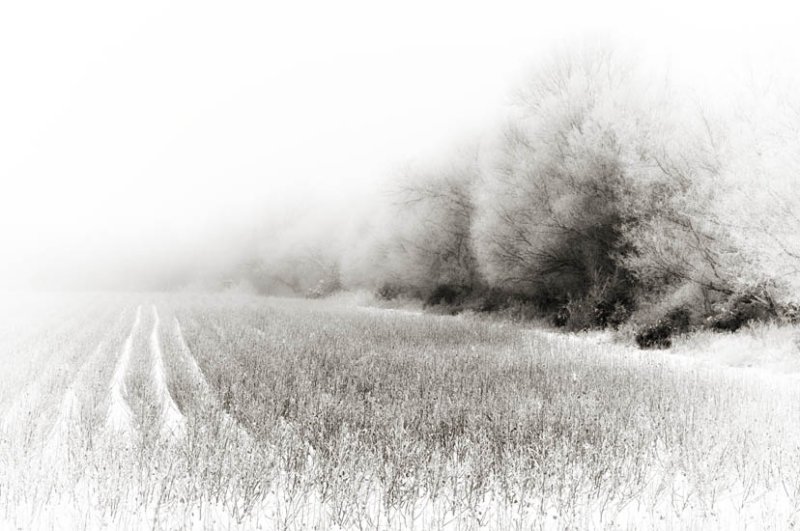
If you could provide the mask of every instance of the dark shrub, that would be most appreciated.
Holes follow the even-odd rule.
[[[679,307],[669,311],[660,319],[654,324],[646,326],[639,331],[635,336],[635,340],[639,347],[645,349],[655,348],[658,349],[665,349],[670,347],[672,343],[671,338],[673,335],[685,333],[689,331],[691,323],[691,313],[687,308]]]
[[[598,327],[596,320],[596,307],[593,301],[587,297],[579,299],[570,300],[564,308],[567,318],[564,326],[571,331],[576,331],[587,330]],[[556,314],[562,310],[559,308]]]
[[[341,284],[337,278],[327,278],[319,280],[317,284],[306,292],[306,297],[313,299],[326,297],[341,290]]]
[[[549,308],[544,308],[551,317],[555,326],[564,326],[571,330],[603,329],[610,327],[616,329],[630,317],[632,310],[635,306],[635,300],[636,281],[625,270],[618,268],[612,272],[602,269],[585,272],[588,288],[584,293],[574,292],[568,295],[565,305],[563,298],[555,305]]]
[[[482,291],[475,300],[473,307],[474,311],[486,313],[489,312],[495,312],[506,308],[510,305],[511,295],[505,291],[493,288]]]
[[[571,330],[603,329],[610,327],[616,329],[630,317],[633,300],[625,294],[610,292],[599,291],[599,293],[594,293],[582,298],[569,300],[566,305],[562,305],[550,311],[554,325],[566,327]]]
[[[663,320],[670,328],[672,330],[672,334],[681,334],[686,333],[689,331],[691,323],[691,313],[687,308],[679,307],[671,310],[666,314]]]
[[[466,299],[470,294],[472,290],[466,286],[445,284],[438,285],[426,299],[424,305],[426,307],[441,305],[455,306],[459,306],[463,305]]]
[[[792,324],[800,324],[800,305],[791,303],[782,305],[778,309],[778,313],[781,321],[785,323]]]
[[[773,320],[779,317],[779,309],[766,293],[755,293],[751,292],[734,297],[722,308],[718,312],[707,319],[707,327],[718,332],[735,332],[748,323],[755,321],[766,321]]]
[[[668,349],[671,345],[671,340],[672,330],[667,323],[659,322],[654,325],[647,326],[639,331],[635,337],[636,342],[641,349]]]
[[[519,297],[515,296],[509,298],[507,305],[500,310],[501,315],[514,321],[521,322],[528,322],[540,319],[547,316],[536,303],[524,297]]]
[[[559,327],[565,327],[570,320],[570,314],[569,310],[565,305],[557,310],[553,317],[552,321],[554,326]]]
[[[610,300],[601,302],[595,307],[594,316],[595,325],[602,328],[610,327],[616,329],[630,317],[632,303],[627,300]]]
[[[745,324],[745,322],[740,315],[725,310],[724,312],[711,316],[707,320],[707,324],[708,328],[716,332],[735,332]]]
[[[377,289],[376,295],[380,298],[384,300],[393,300],[400,296],[404,291],[401,287],[395,284],[385,283]]]

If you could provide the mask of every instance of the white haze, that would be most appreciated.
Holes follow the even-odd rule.
[[[124,278],[135,279],[203,264],[212,269],[237,258],[244,248],[263,237],[264,225],[290,222],[302,214],[322,224],[353,221],[374,192],[404,161],[430,158],[479,133],[501,118],[508,96],[537,58],[575,39],[604,38],[634,50],[657,71],[667,70],[680,83],[721,98],[752,69],[798,71],[797,13],[761,2],[754,11],[720,2],[523,2],[407,2],[382,5],[376,2],[69,2],[3,2],[0,11],[0,281],[7,286],[30,284],[106,287]]]

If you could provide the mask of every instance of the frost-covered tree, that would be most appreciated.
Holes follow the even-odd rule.
[[[714,216],[713,207],[720,191],[723,151],[720,135],[701,114],[685,109],[673,126],[659,130],[659,140],[652,145],[645,158],[650,171],[640,173],[639,178],[629,181],[629,200],[624,207],[626,220],[622,232],[629,250],[622,260],[626,267],[635,274],[645,291],[656,297],[662,297],[671,292],[688,285],[696,286],[705,299],[731,294],[730,254],[734,251],[727,231]]]
[[[634,221],[626,226],[625,237],[635,252],[628,253],[625,263],[650,289],[654,295],[663,297],[668,291],[699,294],[710,312],[712,302],[722,301],[741,293],[766,290],[784,300],[796,300],[800,281],[800,195],[797,191],[800,172],[800,107],[773,85],[768,90],[760,91],[757,97],[737,97],[738,110],[734,113],[728,108],[714,112],[693,110],[681,113],[672,132],[662,135],[660,144],[651,156],[657,167],[647,188],[633,191],[637,200],[629,205],[628,218]],[[686,290],[685,285],[694,285],[698,290]]]
[[[800,299],[800,100],[797,96],[798,83],[784,80],[767,86],[750,86],[748,92],[749,97],[740,98],[740,110],[728,123],[728,154],[721,173],[722,184],[712,210],[714,218],[728,234],[736,251],[732,258],[732,273],[738,290],[753,286],[766,286],[780,299],[796,301]]]
[[[546,303],[557,305],[591,296],[598,303],[629,303],[633,280],[620,259],[629,251],[622,233],[629,213],[631,182],[654,171],[648,159],[656,118],[642,100],[654,96],[635,68],[605,49],[585,49],[575,53],[562,54],[536,72],[520,93],[506,128],[488,162],[476,198],[477,211],[473,234],[481,269],[491,284],[528,293]]]

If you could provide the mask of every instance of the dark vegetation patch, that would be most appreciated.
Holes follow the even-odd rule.
[[[750,322],[765,322],[775,320],[779,317],[779,308],[766,293],[759,294],[750,292],[732,298],[716,312],[708,317],[706,325],[710,329],[717,332],[735,332]]]
[[[462,285],[456,285],[444,284],[435,287],[431,293],[426,299],[424,303],[425,308],[429,307],[446,305],[460,311],[463,307],[465,303],[469,298],[473,291],[471,287]]]
[[[396,284],[390,283],[384,283],[377,289],[376,296],[380,299],[390,301],[402,296],[407,291],[401,286]]]
[[[635,335],[635,342],[642,348],[670,348],[674,336],[688,333],[694,330],[703,329],[721,333],[733,333],[752,323],[763,323],[772,322],[784,324],[800,324],[800,313],[798,305],[789,303],[780,304],[773,299],[768,290],[762,288],[722,298],[708,308],[684,306],[671,309],[654,322],[639,327]]]
[[[776,322],[786,324],[798,324],[800,320],[800,308],[797,304],[789,303],[777,303],[766,289],[748,291],[731,298],[717,308],[713,314],[709,315],[706,321],[706,327],[716,332],[735,332],[751,322]]]
[[[306,292],[306,296],[313,299],[326,297],[340,291],[342,287],[339,277],[331,275],[319,280],[316,285],[311,288]]]
[[[690,328],[690,313],[688,309],[684,308],[676,308],[671,310],[661,319],[655,323],[644,327],[637,332],[635,336],[635,341],[640,348],[647,349],[664,349],[669,348],[672,344],[672,336],[688,332]]]

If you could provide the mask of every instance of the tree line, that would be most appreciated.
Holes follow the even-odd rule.
[[[733,331],[752,319],[795,320],[800,282],[800,197],[797,187],[800,165],[800,106],[793,101],[792,90],[744,86],[731,107],[699,104],[631,60],[601,47],[557,53],[538,67],[515,94],[503,123],[474,143],[433,164],[410,166],[378,198],[367,216],[323,235],[307,246],[283,245],[283,251],[265,253],[254,267],[254,276],[267,292],[281,285],[296,293],[321,296],[338,289],[369,288],[383,298],[413,297],[443,311],[495,311],[545,319],[574,330],[634,324],[641,346],[669,346],[669,335],[698,327]]]

